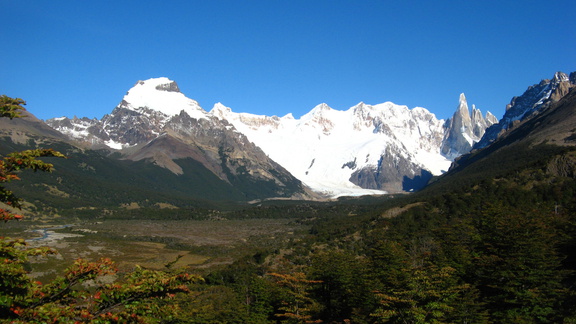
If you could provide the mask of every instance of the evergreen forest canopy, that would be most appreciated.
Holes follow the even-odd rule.
[[[112,259],[76,260],[62,273],[46,282],[39,282],[29,276],[35,258],[48,258],[58,252],[51,248],[33,247],[23,239],[3,237],[0,241],[0,320],[10,323],[419,323],[576,323],[576,152],[573,148],[546,144],[518,143],[476,160],[470,159],[461,171],[442,177],[421,192],[404,196],[345,199],[331,203],[270,203],[255,207],[235,207],[216,213],[220,218],[251,219],[287,218],[306,229],[291,239],[257,246],[236,257],[233,263],[204,269],[175,266],[177,260],[165,264],[164,271],[140,267],[119,271]],[[38,179],[35,173],[20,172],[25,169],[51,172],[53,166],[47,162],[63,157],[57,151],[35,149],[5,156],[0,164],[0,200],[15,208],[24,205],[5,185],[9,181]],[[175,216],[182,210],[143,208],[109,211],[109,217],[138,218],[140,213],[153,214],[149,218],[208,217],[214,210],[194,209],[197,215]],[[1,117],[20,118],[25,101],[2,96],[0,108]],[[2,219],[12,222],[22,217],[9,206],[2,210]],[[63,217],[94,219],[94,212]]]

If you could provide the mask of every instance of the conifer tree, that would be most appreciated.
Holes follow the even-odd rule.
[[[559,302],[567,299],[568,291],[561,285],[568,272],[562,269],[562,257],[558,251],[558,246],[564,239],[559,230],[559,226],[566,221],[560,215],[532,210],[518,211],[503,205],[496,205],[485,209],[479,226],[483,241],[479,256],[475,265],[475,271],[483,296],[492,310],[494,320],[502,322],[519,322],[535,320],[539,322],[553,322],[558,320],[556,310],[560,308]]]
[[[284,289],[284,298],[276,316],[282,319],[281,323],[317,323],[321,321],[312,320],[312,313],[317,312],[318,305],[316,301],[310,297],[310,293],[309,292],[312,284],[320,283],[321,281],[309,280],[303,272],[295,272],[290,274],[270,273],[268,275],[273,278],[278,286]]]

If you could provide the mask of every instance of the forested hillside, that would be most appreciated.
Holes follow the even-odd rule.
[[[432,322],[453,323],[556,323],[575,319],[574,270],[576,265],[575,204],[576,182],[573,177],[560,176],[554,171],[558,161],[576,161],[576,152],[570,151],[551,156],[528,168],[512,170],[505,175],[483,180],[439,195],[413,196],[399,200],[392,206],[374,208],[371,212],[357,216],[345,215],[337,216],[327,211],[315,221],[308,238],[271,255],[261,263],[254,259],[243,260],[225,270],[209,274],[207,283],[225,285],[245,297],[248,315],[263,296],[255,290],[259,283],[271,285],[271,289],[283,288],[283,295],[269,291],[268,316],[274,312],[276,319],[305,316],[325,322],[382,323],[428,323]]]

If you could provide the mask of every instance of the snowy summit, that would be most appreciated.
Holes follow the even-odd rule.
[[[164,77],[160,77],[137,82],[128,92],[124,97],[122,104],[124,108],[140,112],[144,109],[151,109],[162,113],[168,116],[172,116],[177,115],[184,111],[191,117],[199,119],[206,118],[206,113],[195,100],[190,99],[181,93],[176,82]]]

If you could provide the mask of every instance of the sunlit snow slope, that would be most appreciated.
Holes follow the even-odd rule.
[[[211,111],[213,115],[229,121],[239,131],[260,147],[274,160],[282,165],[295,176],[315,190],[336,196],[375,193],[385,193],[384,186],[378,190],[362,189],[350,180],[358,170],[371,169],[378,173],[378,167],[383,163],[382,156],[387,150],[391,150],[397,154],[394,163],[408,165],[416,176],[422,167],[437,175],[448,169],[451,162],[442,156],[440,152],[444,131],[443,127],[444,121],[436,119],[435,115],[423,108],[408,109],[408,107],[388,102],[374,106],[361,103],[345,111],[334,110],[325,104],[319,105],[298,120],[290,114],[281,118],[232,112],[230,108],[217,103]]]

